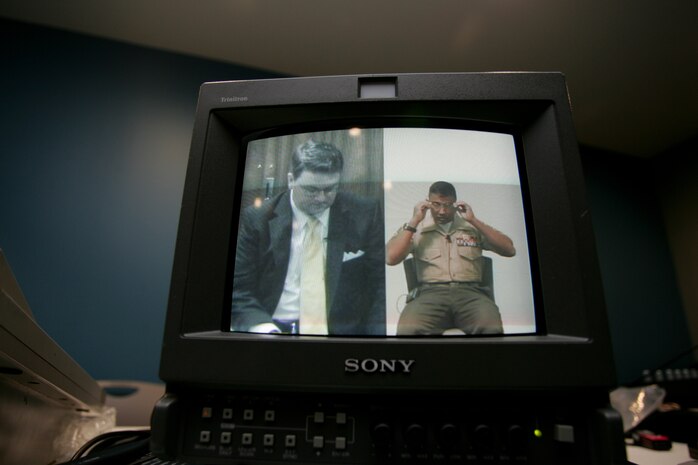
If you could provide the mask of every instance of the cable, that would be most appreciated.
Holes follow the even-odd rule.
[[[698,344],[682,351],[665,362],[659,365],[652,369],[645,371],[651,374],[656,372],[656,371],[665,369],[678,360],[698,350]],[[631,386],[647,384],[644,382],[645,378],[644,372],[642,375],[635,379],[630,383]]]
[[[697,344],[681,352],[677,355],[672,358],[668,361],[656,368],[655,369],[655,370],[659,369],[663,369],[667,367],[676,361],[680,359],[685,356],[690,354],[698,349],[698,344]]]
[[[150,432],[146,430],[140,430],[138,431],[121,431],[105,433],[92,439],[82,446],[73,456],[71,460],[60,465],[121,465],[128,463],[141,457],[149,452],[150,438]]]

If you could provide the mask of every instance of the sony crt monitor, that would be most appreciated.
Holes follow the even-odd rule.
[[[487,73],[483,74],[410,74],[319,77],[205,83],[201,88],[184,191],[160,370],[168,391],[154,409],[152,449],[159,457],[200,464],[281,463],[615,463],[625,459],[619,417],[606,406],[615,375],[593,236],[564,76],[557,73]]]

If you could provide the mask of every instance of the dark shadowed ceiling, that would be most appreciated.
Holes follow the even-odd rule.
[[[652,157],[698,135],[698,1],[694,0],[325,0],[61,0],[1,0],[0,16],[8,18],[200,57],[299,76],[366,73],[488,71],[561,71],[567,76],[579,141],[588,146],[641,157]]]

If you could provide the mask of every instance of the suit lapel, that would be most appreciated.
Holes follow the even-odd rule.
[[[273,214],[269,222],[270,250],[274,259],[275,268],[285,277],[288,267],[290,252],[291,233],[292,223],[292,212],[290,204],[289,192],[280,197],[273,211]]]
[[[345,247],[348,212],[345,212],[341,197],[338,195],[330,211],[328,233],[326,271],[326,284],[327,300],[330,314],[331,315],[334,296],[339,282]]]

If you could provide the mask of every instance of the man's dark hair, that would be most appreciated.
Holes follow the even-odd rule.
[[[429,194],[434,194],[452,197],[453,199],[457,199],[457,196],[455,188],[452,184],[444,181],[437,181],[430,186],[429,190]]]
[[[308,140],[295,149],[292,156],[291,172],[296,179],[306,170],[313,172],[330,173],[334,173],[341,172],[343,168],[343,156],[340,150],[332,144],[324,142],[316,142],[312,140]]]

